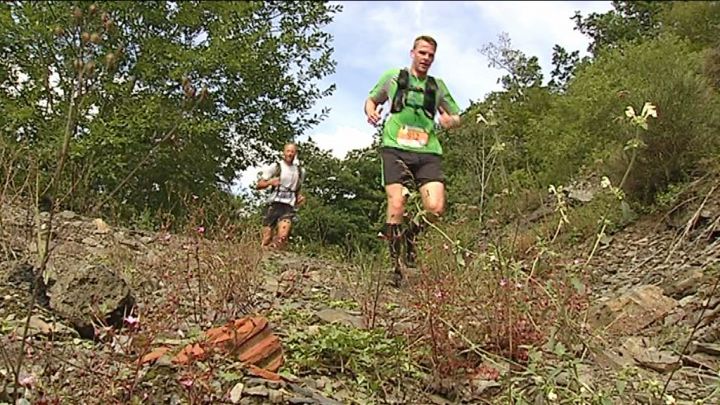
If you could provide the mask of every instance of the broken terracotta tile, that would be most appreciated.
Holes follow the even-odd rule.
[[[205,332],[202,340],[186,345],[172,359],[172,363],[184,365],[196,360],[202,359],[212,352],[222,352],[238,359],[239,361],[263,368],[267,371],[274,372],[278,370],[284,362],[284,358],[280,340],[270,329],[267,319],[260,317],[246,317],[230,322],[223,326],[212,328]],[[152,352],[154,357],[149,357],[149,360],[144,357],[141,361],[149,362],[155,360],[171,350],[164,347],[164,351]]]
[[[248,372],[253,375],[257,377],[263,378],[267,380],[276,381],[282,381],[282,377],[276,373],[268,371],[265,369],[252,365],[248,366]]]
[[[152,362],[158,359],[164,355],[171,350],[169,347],[158,347],[153,350],[149,353],[143,356],[139,361],[140,364],[144,364]]]

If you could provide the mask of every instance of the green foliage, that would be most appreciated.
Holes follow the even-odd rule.
[[[553,48],[553,53],[552,57],[553,69],[551,73],[551,79],[548,86],[556,90],[561,91],[565,89],[569,80],[574,76],[574,71],[580,62],[579,51],[576,50],[569,53],[561,46],[556,44]]]
[[[654,37],[659,31],[659,15],[662,10],[669,6],[671,2],[641,1],[612,1],[614,10],[603,13],[592,13],[585,18],[577,11],[573,18],[577,30],[590,37],[591,41],[587,50],[597,55],[604,48],[617,49],[624,42],[637,42]]]
[[[377,248],[376,233],[380,222],[383,218],[382,204],[385,199],[380,181],[380,164],[378,152],[373,148],[351,151],[344,160],[332,156],[330,152],[321,150],[311,140],[298,145],[302,161],[306,171],[306,182],[302,189],[307,198],[307,203],[300,211],[300,218],[295,229],[295,235],[301,235],[306,242],[313,242],[341,247],[346,253],[351,253],[357,248],[371,250]]]
[[[381,330],[370,330],[356,329],[336,324],[320,325],[314,333],[301,332],[290,335],[283,343],[287,348],[288,365],[295,375],[302,375],[307,372],[317,372],[323,369],[332,372],[345,374],[352,377],[358,385],[372,392],[379,392],[382,386],[404,378],[417,378],[421,375],[418,368],[413,362],[405,345],[401,339],[389,336]]]
[[[664,8],[658,17],[662,25],[663,31],[670,32],[689,41],[694,50],[700,50],[720,45],[720,38],[717,34],[720,30],[720,2],[716,1],[696,2],[687,2],[673,1],[669,6]]]
[[[537,57],[533,56],[528,58],[523,52],[512,48],[509,36],[505,33],[499,35],[498,43],[489,43],[483,46],[480,52],[488,58],[490,67],[502,69],[508,73],[502,77],[497,81],[502,84],[504,89],[509,92],[519,92],[522,97],[522,90],[529,87],[538,86],[542,83],[543,77],[538,61]]]
[[[320,88],[318,82],[333,71],[331,36],[322,30],[341,7],[322,3],[212,2],[181,2],[7,2],[0,6],[0,72],[0,114],[6,117],[1,136],[29,145],[44,174],[53,171],[61,137],[67,125],[73,136],[70,159],[63,189],[70,191],[63,205],[81,212],[87,210],[116,190],[110,201],[124,218],[159,209],[181,215],[177,197],[192,194],[202,197],[219,190],[227,191],[238,172],[267,156],[266,147],[276,148],[319,122],[326,112],[316,115],[309,113],[316,101],[330,93],[334,87]]]
[[[544,169],[552,172],[554,163],[570,156],[583,159],[582,163],[591,164],[594,157],[602,159],[614,183],[618,183],[628,165],[630,156],[624,152],[627,140],[634,136],[634,129],[626,123],[622,113],[628,105],[638,107],[649,101],[658,107],[658,118],[643,135],[642,139],[647,146],[638,153],[636,167],[623,187],[629,196],[645,199],[651,198],[668,183],[681,179],[693,169],[700,158],[716,150],[718,144],[713,132],[718,129],[720,112],[716,95],[712,94],[705,78],[700,73],[702,55],[692,51],[686,42],[671,35],[664,34],[656,39],[620,50],[603,52],[593,64],[581,69],[569,88],[567,96],[561,102],[560,128],[575,128],[575,130],[542,138],[549,153]],[[565,169],[578,169],[579,159],[574,166]],[[566,176],[571,173],[555,173]]]

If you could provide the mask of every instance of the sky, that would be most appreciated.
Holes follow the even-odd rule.
[[[423,33],[437,39],[438,46],[430,74],[443,79],[461,109],[467,108],[473,100],[482,100],[488,93],[502,89],[497,82],[504,72],[488,67],[488,61],[479,50],[487,43],[497,43],[499,35],[508,33],[512,48],[520,50],[528,57],[537,56],[547,82],[552,68],[552,49],[555,44],[561,45],[569,52],[578,50],[582,56],[587,54],[589,39],[574,28],[571,18],[578,10],[584,17],[593,12],[604,12],[613,8],[610,1],[547,1],[525,2],[468,1],[464,2],[402,1],[381,2],[345,1],[333,3],[342,5],[343,9],[325,29],[333,35],[334,58],[337,62],[336,72],[319,82],[323,88],[332,83],[337,84],[333,95],[320,101],[312,111],[318,112],[325,107],[331,108],[328,117],[320,124],[298,137],[301,142],[311,137],[321,149],[331,150],[336,157],[343,158],[349,150],[370,146],[375,129],[366,120],[363,110],[364,100],[384,70],[409,66],[413,39]],[[234,190],[240,192],[256,181],[258,168],[253,167],[242,173]]]

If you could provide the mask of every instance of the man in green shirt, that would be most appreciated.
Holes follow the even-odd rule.
[[[442,167],[442,148],[437,137],[435,119],[436,115],[441,127],[446,129],[460,124],[459,108],[442,80],[427,74],[434,60],[437,42],[430,36],[420,36],[415,39],[410,55],[412,65],[408,68],[387,70],[370,92],[364,108],[369,124],[380,125],[381,105],[389,100],[390,113],[383,127],[381,149],[383,180],[387,197],[387,217],[382,236],[389,241],[390,254],[395,271],[393,282],[398,286],[402,279],[400,252],[404,240],[405,250],[405,264],[411,268],[415,265],[415,240],[423,225],[411,224],[405,231],[401,231],[407,187],[418,186],[424,208],[431,216],[438,217],[443,213],[445,205],[445,191]]]

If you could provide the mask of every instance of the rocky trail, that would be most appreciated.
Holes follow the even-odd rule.
[[[0,266],[0,327],[2,342],[0,403],[9,401],[15,390],[7,364],[16,364],[26,322],[28,326],[20,384],[27,403],[279,403],[302,404],[375,403],[508,403],[502,389],[504,379],[512,377],[513,364],[492,361],[499,374],[447,384],[411,364],[411,348],[404,348],[393,338],[414,327],[408,309],[401,306],[403,293],[372,281],[379,276],[357,266],[294,254],[258,251],[252,240],[228,241],[207,239],[201,229],[182,235],[142,232],[112,227],[99,218],[87,218],[66,210],[55,215],[52,228],[50,257],[42,282],[34,281],[32,262],[38,251],[33,214],[22,209],[5,207],[2,212],[2,262]],[[574,378],[589,390],[612,386],[617,396],[611,403],[659,403],[653,395],[665,390],[665,403],[691,403],[708,397],[708,403],[718,403],[720,355],[720,291],[711,296],[720,260],[720,196],[712,190],[668,214],[644,217],[604,240],[586,266],[592,274],[591,303],[585,319],[578,321],[588,339],[584,346],[568,349],[577,355]],[[566,252],[566,260],[585,261],[593,240]],[[32,291],[39,291],[37,303],[28,320],[28,304]],[[540,389],[534,403],[552,403],[552,398]],[[559,371],[554,381],[559,387],[570,378]],[[629,369],[634,374],[625,380],[616,377]],[[621,388],[619,381],[631,381]]]

